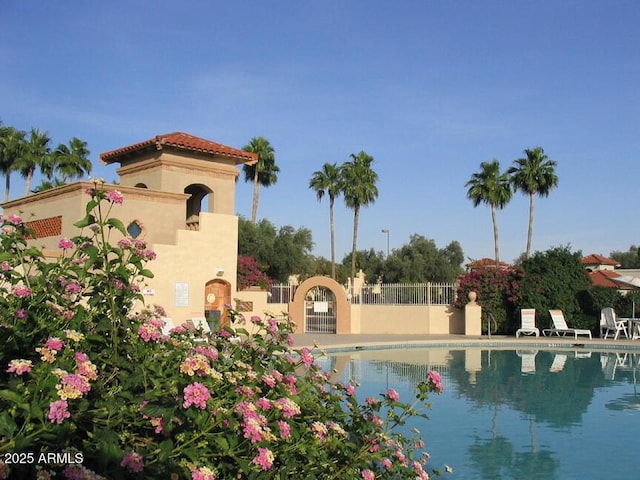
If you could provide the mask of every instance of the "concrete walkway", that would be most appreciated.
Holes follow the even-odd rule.
[[[542,336],[538,337],[526,336],[518,338],[507,336],[494,335],[490,338],[486,336],[478,337],[459,335],[416,335],[400,334],[396,335],[388,334],[337,334],[306,333],[302,334],[294,334],[294,348],[313,347],[328,351],[338,351],[382,348],[410,346],[448,347],[452,346],[521,347],[554,348],[569,348],[580,346],[595,350],[640,350],[640,340],[594,338],[591,340],[584,336],[575,337]]]

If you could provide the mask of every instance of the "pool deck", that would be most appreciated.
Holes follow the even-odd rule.
[[[329,352],[368,349],[435,347],[461,347],[476,346],[480,347],[535,348],[573,348],[577,346],[591,350],[613,350],[640,351],[640,340],[632,340],[624,338],[615,340],[611,338],[607,339],[596,338],[590,339],[584,336],[575,337],[549,336],[525,336],[518,338],[508,336],[492,335],[491,338],[484,336],[444,335],[376,334],[337,334],[306,333],[302,334],[294,334],[294,348],[312,347]]]

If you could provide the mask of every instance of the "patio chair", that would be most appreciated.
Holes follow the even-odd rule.
[[[585,329],[576,329],[568,327],[563,314],[562,310],[549,310],[554,326],[553,328],[543,329],[543,336],[553,335],[564,336],[569,335],[573,335],[576,340],[579,335],[587,335],[591,340],[592,336],[591,330]]]
[[[618,339],[621,331],[624,335],[626,339],[630,338],[626,326],[627,321],[618,318],[613,308],[609,307],[601,309],[601,316],[604,320],[604,325],[601,323],[601,337],[607,339],[609,334],[612,334],[614,339]]]
[[[521,328],[516,331],[516,336],[518,339],[521,334],[526,335],[534,335],[539,338],[540,333],[539,329],[535,325],[535,309],[521,309]]]

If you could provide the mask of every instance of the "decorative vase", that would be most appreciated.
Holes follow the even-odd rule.
[[[470,291],[468,294],[469,303],[476,304],[477,294],[475,291]]]

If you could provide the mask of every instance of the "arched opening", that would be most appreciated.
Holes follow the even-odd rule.
[[[146,184],[142,183],[138,183],[135,185],[133,185],[137,188],[143,188],[147,189],[148,188]]]
[[[211,323],[217,323],[221,328],[229,324],[228,314],[224,305],[231,305],[231,283],[220,279],[215,279],[207,282],[205,286],[205,301],[204,310],[207,321]]]
[[[292,320],[296,323],[296,333],[319,332],[343,334],[351,333],[351,307],[344,288],[334,280],[328,277],[316,276],[306,280],[297,288],[289,309]]]
[[[191,184],[184,189],[184,193],[191,195],[186,204],[186,217],[187,229],[192,230],[199,230],[199,216],[201,211],[206,211],[211,212],[213,205],[212,197],[213,191],[207,186],[200,184]]]

